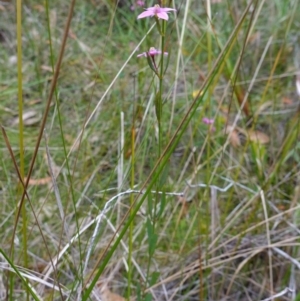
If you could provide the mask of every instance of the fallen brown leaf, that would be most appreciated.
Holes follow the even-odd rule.
[[[283,97],[282,102],[284,105],[292,105],[293,104],[293,100],[288,97]]]
[[[34,105],[42,102],[41,99],[35,99],[28,101],[28,105]]]
[[[231,145],[235,148],[239,147],[241,145],[241,141],[239,136],[239,132],[237,128],[234,128],[230,125],[228,125],[225,130],[225,133],[229,135],[229,141]]]
[[[51,177],[44,177],[46,178],[34,179],[30,178],[29,183],[29,185],[36,186],[41,185],[45,185],[49,183],[51,183]],[[25,183],[27,180],[27,178],[25,178],[24,181]]]
[[[262,144],[266,144],[269,143],[270,139],[269,136],[264,133],[260,131],[251,130],[247,132],[248,137],[250,141]]]
[[[230,140],[231,145],[236,148],[240,146],[241,144],[241,142],[238,131],[237,130],[233,130],[235,131],[232,131],[229,138]]]
[[[23,113],[23,121],[24,125],[34,125],[40,122],[42,116],[41,115],[41,114],[34,110],[30,110]],[[16,125],[19,124],[19,117],[17,117],[12,120],[12,125]]]
[[[51,66],[43,65],[41,67],[42,70],[47,71],[52,73],[53,71],[52,67]]]

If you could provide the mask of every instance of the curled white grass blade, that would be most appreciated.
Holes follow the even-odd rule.
[[[119,148],[118,153],[119,151],[118,169],[117,167],[118,173],[118,192],[120,192],[123,184],[124,176],[124,150],[125,140],[124,117],[124,112],[121,112],[120,117],[120,139]],[[120,218],[120,206],[118,206],[117,218],[117,222],[119,222]],[[117,202],[119,204],[121,200],[121,198],[119,198]]]
[[[287,259],[295,266],[300,270],[300,265],[299,261],[292,257],[288,254],[279,248],[277,247],[273,247],[272,249],[279,255],[285,258],[286,259]]]
[[[226,187],[222,188],[214,185],[210,185],[202,183],[193,185],[188,183],[186,184],[191,188],[198,188],[196,187],[203,188],[209,188],[222,192],[227,192],[227,190],[233,186],[233,182],[230,182]]]
[[[266,233],[268,246],[271,246],[271,238],[269,226],[269,221],[266,203],[265,199],[264,192],[261,188],[260,190],[260,195],[262,203],[263,209],[264,214],[266,223],[265,222],[266,229]],[[270,291],[272,295],[274,291],[273,282],[273,271],[272,256],[272,252],[270,248],[268,248],[269,269],[269,273],[270,279],[269,278]],[[273,300],[274,296],[272,299]]]
[[[278,298],[289,294],[290,293],[294,293],[294,290],[288,287],[285,288],[285,289],[269,298],[261,300],[262,301],[270,301],[276,299],[274,298]]]
[[[120,196],[133,193],[140,194],[145,193],[138,190],[127,190],[127,191],[119,193],[113,197],[105,204],[104,208],[98,216],[83,227],[77,234],[72,237],[69,243],[65,245],[65,246],[53,260],[53,263],[55,267],[57,265],[59,261],[67,251],[73,242],[75,242],[78,238],[81,235],[94,224],[97,223],[99,227],[103,217],[105,217],[106,213],[115,205],[116,201]],[[49,277],[53,271],[53,267],[52,266],[50,262],[44,270],[43,273],[44,276],[43,279],[47,279],[47,277]],[[158,192],[158,194],[163,194],[175,196],[183,196],[183,192],[176,193],[170,192],[166,193],[162,192]],[[88,249],[92,248],[97,232],[94,231],[94,233],[91,239],[90,245]],[[152,191],[152,193],[157,193],[154,191]]]

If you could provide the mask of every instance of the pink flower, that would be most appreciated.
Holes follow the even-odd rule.
[[[209,128],[211,132],[214,132],[216,130],[214,126],[212,126],[214,122],[214,119],[210,119],[206,117],[205,116],[202,120],[203,123],[210,126]]]
[[[137,0],[136,2],[137,6],[140,6],[141,7],[145,5],[144,1],[142,0]]]
[[[202,120],[203,123],[209,125],[213,124],[214,123],[214,119],[210,119],[206,117],[205,116]]]
[[[151,17],[155,16],[160,19],[168,20],[168,15],[167,13],[171,11],[176,11],[175,9],[169,8],[162,8],[158,5],[156,5],[153,7],[147,8],[145,12],[141,13],[137,18],[138,19],[149,17]]]
[[[137,0],[135,4],[130,6],[130,10],[133,11],[135,10],[135,6],[143,7],[145,4],[143,0]]]
[[[142,53],[137,55],[137,57],[146,57],[148,56],[153,58],[153,57],[162,53],[161,51],[156,49],[153,47],[151,47],[148,52],[144,52]],[[164,55],[168,55],[168,52],[164,52]]]

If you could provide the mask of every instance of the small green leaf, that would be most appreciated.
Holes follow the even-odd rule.
[[[169,165],[167,165],[162,172],[160,177],[159,182],[160,187],[163,187],[164,185],[167,181],[169,174]]]
[[[152,218],[153,208],[153,202],[152,193],[149,193],[148,197],[147,198],[148,208],[148,212],[151,218]]]
[[[157,281],[160,275],[160,273],[156,271],[157,272],[153,272],[151,275],[150,284],[150,286],[152,286],[157,283]]]
[[[149,218],[148,217],[146,222],[147,232],[148,238],[152,237],[152,236],[154,233],[153,225],[152,224]]]
[[[149,218],[148,217],[146,224],[147,228],[148,240],[148,251],[149,257],[152,257],[155,251],[157,241],[158,237],[155,233],[154,231],[154,227]]]
[[[147,293],[145,297],[145,301],[151,301],[152,299],[152,295],[149,293]]]
[[[157,218],[160,218],[162,215],[163,214],[166,203],[166,195],[164,191],[161,197],[160,204],[160,206],[159,211],[157,215]]]

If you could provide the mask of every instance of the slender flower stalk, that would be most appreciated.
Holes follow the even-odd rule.
[[[164,56],[161,56],[160,66],[159,83],[159,91],[157,99],[157,116],[159,116],[158,121],[159,125],[159,156],[160,158],[162,147],[162,128],[161,123],[162,109],[163,99],[162,101],[163,89],[163,85],[164,65]],[[165,47],[165,41],[166,23],[167,23],[165,19],[162,22],[161,42],[161,52],[163,52]]]
[[[155,17],[155,21],[157,25],[158,31],[161,37],[161,48],[158,50],[152,47],[146,52],[137,55],[137,57],[146,57],[150,67],[158,77],[158,87],[155,87],[155,93],[154,102],[158,128],[158,138],[157,155],[158,159],[161,159],[163,144],[163,135],[162,120],[163,104],[164,76],[165,70],[164,57],[169,54],[165,50],[165,40],[166,26],[168,19],[168,13],[176,10],[172,8],[160,7],[158,4],[153,7],[147,8],[144,12],[138,15],[137,19],[151,17]],[[164,183],[165,179],[162,174],[163,168],[160,169],[161,161],[159,161],[158,168],[160,171],[156,178],[155,183],[157,192],[153,203],[151,198],[149,201],[149,218],[147,221],[147,227],[149,243],[149,250],[147,276],[150,272],[150,265],[156,246],[157,233],[155,234],[157,222],[161,216],[161,213],[158,209],[159,202],[163,209],[165,200],[164,188]],[[155,57],[160,54],[160,61],[159,65],[156,64]],[[163,195],[159,195],[158,191],[163,191]]]

